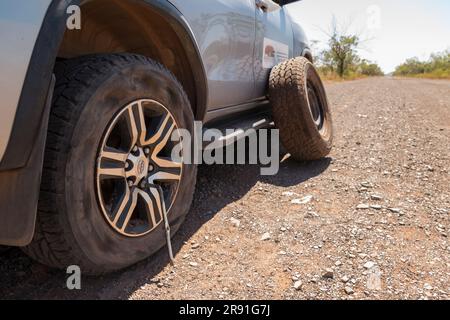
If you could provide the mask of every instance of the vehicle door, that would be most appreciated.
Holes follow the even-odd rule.
[[[279,5],[281,1],[261,0],[255,0],[257,6],[256,19],[256,32],[255,53],[254,57],[255,63],[255,96],[262,97],[266,94],[269,76],[272,68],[279,63],[289,58],[293,57],[293,34],[291,21],[289,16],[285,11],[285,7]]]
[[[254,99],[254,70],[253,66],[255,38],[255,0],[169,0],[184,16],[192,30],[201,54],[208,80],[209,93],[208,100],[208,111],[245,103]]]

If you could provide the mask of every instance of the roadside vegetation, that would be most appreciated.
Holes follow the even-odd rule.
[[[352,80],[366,77],[377,76],[383,76],[384,74],[380,67],[375,63],[362,58],[358,56],[357,51],[363,41],[358,35],[352,34],[346,31],[347,28],[340,28],[334,18],[329,31],[325,32],[328,37],[327,47],[318,54],[315,59],[318,69],[323,79],[328,80]]]
[[[450,50],[447,50],[444,52],[432,54],[430,58],[426,61],[421,61],[417,58],[411,58],[407,60],[402,64],[397,67],[394,73],[394,76],[412,77],[422,78],[443,79],[450,79]]]

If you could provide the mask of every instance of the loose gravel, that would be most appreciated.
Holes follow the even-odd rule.
[[[16,249],[0,250],[0,298],[95,299],[450,299],[450,81],[376,78],[327,85],[330,102],[333,106],[336,133],[335,146],[330,157],[317,162],[297,163],[287,158],[276,176],[262,177],[258,166],[201,166],[194,205],[185,224],[173,242],[176,255],[175,266],[171,266],[164,250],[152,258],[124,271],[102,277],[82,279],[82,291],[65,290],[66,275],[62,272],[49,269],[32,261]]]

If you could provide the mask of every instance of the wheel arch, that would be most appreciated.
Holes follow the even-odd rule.
[[[202,120],[206,112],[207,98],[207,81],[201,57],[192,31],[180,12],[168,1],[163,0],[86,0],[81,2],[81,30],[66,30],[58,52],[58,57],[69,58],[90,54],[101,53],[133,53],[143,55],[159,62],[171,71],[182,84],[189,98],[196,119]]]
[[[314,63],[314,60],[313,55],[309,48],[305,48],[302,54],[303,58],[304,57],[312,63]]]

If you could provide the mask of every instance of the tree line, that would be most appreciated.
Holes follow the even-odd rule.
[[[357,50],[365,40],[361,40],[361,36],[347,32],[347,28],[339,27],[334,17],[328,31],[324,31],[328,38],[327,45],[325,49],[319,52],[315,59],[315,63],[323,78],[328,79],[354,79],[363,77],[378,76],[385,75],[377,63],[369,61],[360,57]],[[443,79],[450,79],[450,49],[443,52],[432,54],[428,60],[422,61],[417,58],[412,58],[408,59],[397,67],[393,73],[394,76],[411,77],[417,77]]]
[[[450,50],[446,50],[446,51],[439,53],[432,54],[428,60],[422,61],[417,58],[412,58],[408,59],[402,64],[395,69],[394,76],[419,77],[429,78],[446,79],[450,79]]]

